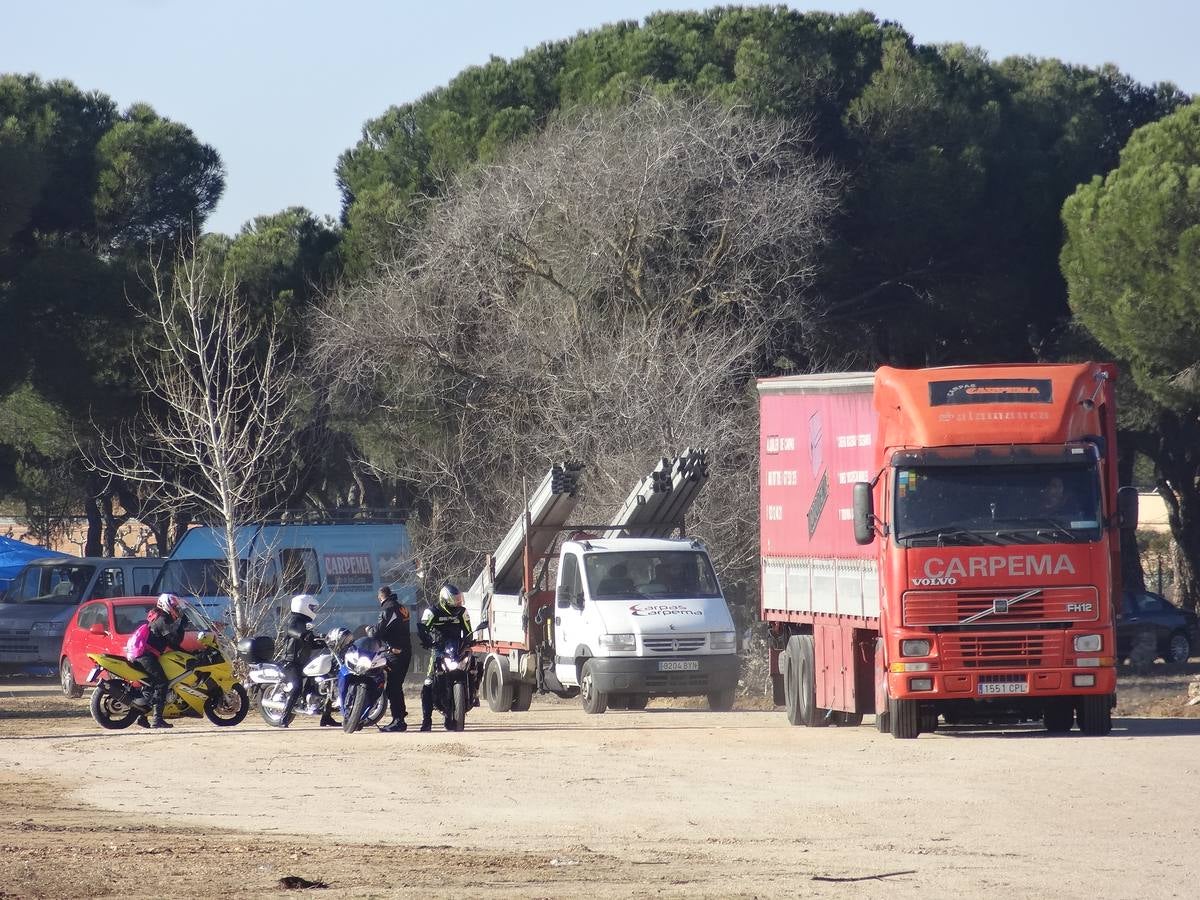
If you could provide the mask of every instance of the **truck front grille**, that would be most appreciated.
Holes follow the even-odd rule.
[[[706,642],[706,635],[686,635],[688,636],[643,638],[643,645],[646,650],[657,653],[687,653],[694,652],[704,647]]]
[[[1042,588],[1039,593],[1006,608],[1004,601],[1035,588],[1031,586],[984,590],[962,591],[909,591],[902,596],[903,625],[919,627],[950,626],[960,624],[966,619],[984,612],[972,625],[987,626],[1008,625],[1022,623],[1098,621],[1099,615],[1098,593],[1093,586]]]
[[[944,633],[939,639],[943,669],[1012,668],[1034,668],[1063,666],[1064,634],[1056,631],[1040,631],[1023,635],[975,634],[966,632]]]

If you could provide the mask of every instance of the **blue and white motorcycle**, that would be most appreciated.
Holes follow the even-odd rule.
[[[387,705],[386,685],[389,654],[387,648],[373,636],[363,636],[349,644],[341,656],[338,674],[338,697],[343,719],[343,731],[349,734],[377,721],[381,718]]]

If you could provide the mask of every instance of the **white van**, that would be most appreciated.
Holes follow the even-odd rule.
[[[337,626],[354,628],[373,623],[378,617],[377,592],[381,586],[390,585],[403,604],[416,604],[416,584],[411,545],[406,527],[400,523],[351,523],[343,524],[270,524],[240,526],[236,537],[244,574],[252,570],[260,574],[275,605],[274,613],[286,612],[287,599],[298,593],[314,594],[321,605],[317,620],[318,631]],[[202,607],[216,621],[227,620],[228,597],[222,594],[227,574],[223,530],[208,526],[190,529],[168,557],[154,591],[175,593]]]

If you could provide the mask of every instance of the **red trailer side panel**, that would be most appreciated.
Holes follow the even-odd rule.
[[[765,621],[794,620],[797,613],[877,618],[879,607],[877,563],[878,546],[859,547],[853,539],[852,487],[855,482],[872,480],[876,464],[877,418],[872,403],[873,375],[869,373],[836,374],[760,380],[760,552],[762,560],[762,617]]]

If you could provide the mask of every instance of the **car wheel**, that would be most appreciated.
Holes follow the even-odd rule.
[[[1186,663],[1191,655],[1191,643],[1187,635],[1182,632],[1176,632],[1170,637],[1164,659],[1166,663],[1177,664]]]
[[[74,676],[73,668],[69,660],[64,656],[60,662],[60,668],[59,672],[61,685],[64,696],[71,699],[77,699],[81,697],[83,693],[82,688],[76,682]]]

